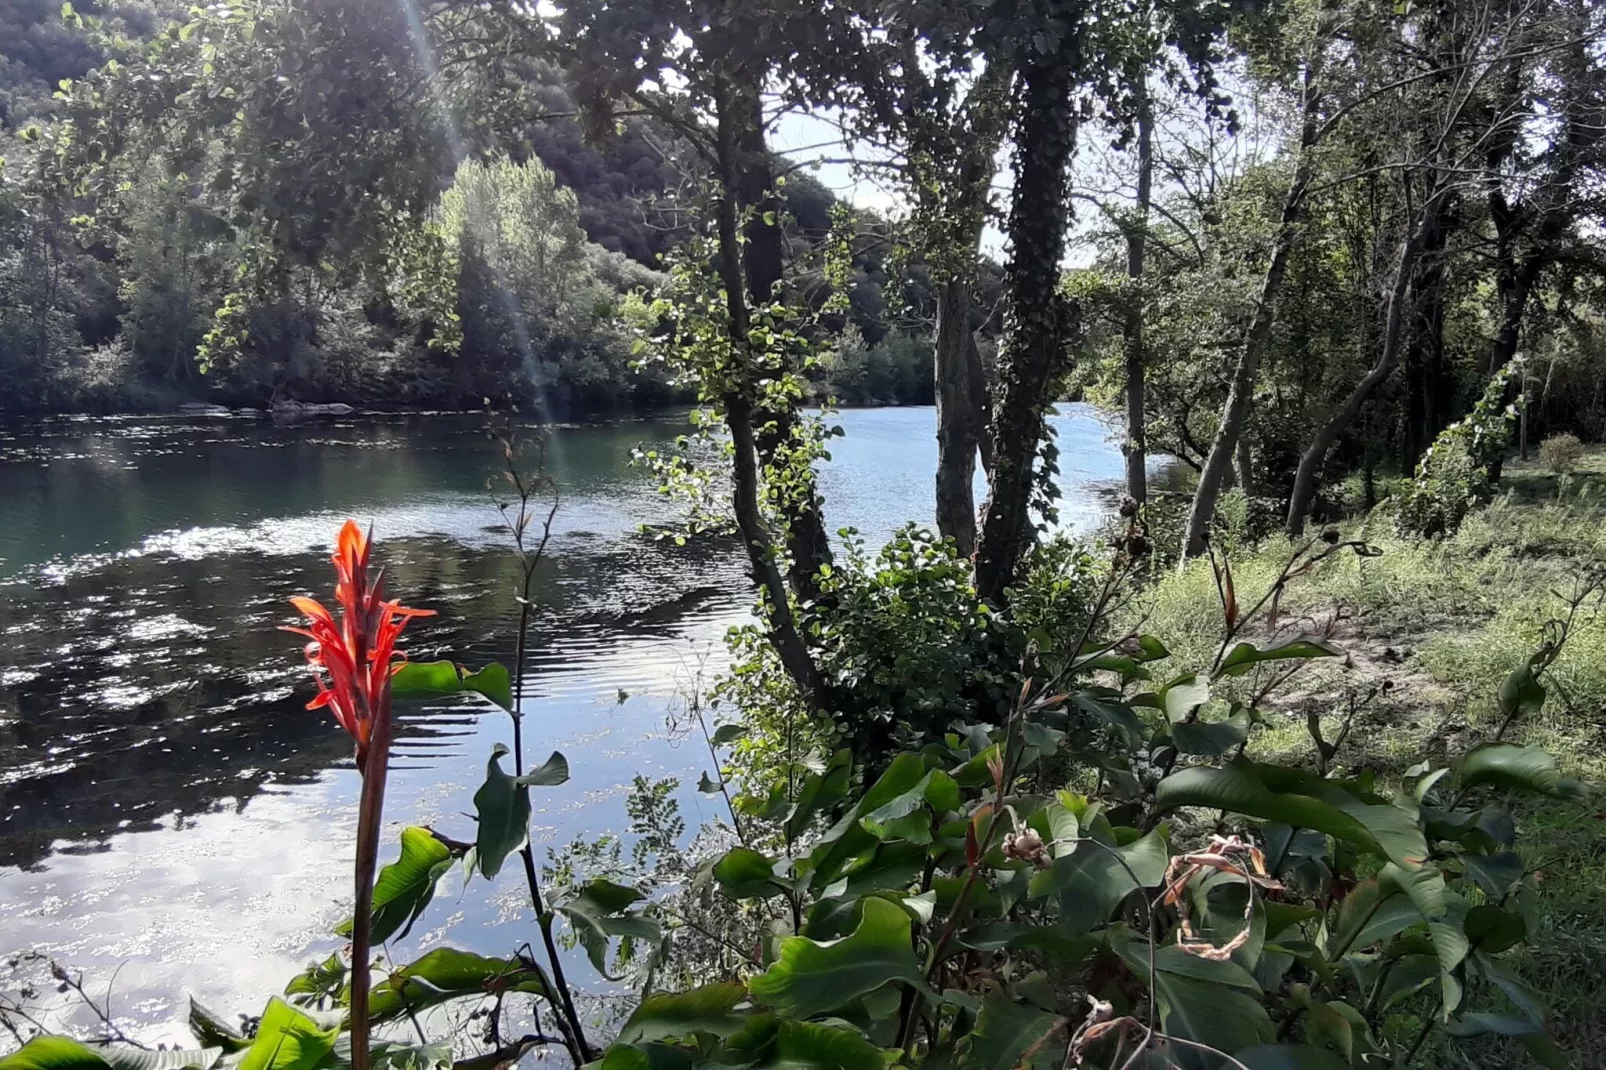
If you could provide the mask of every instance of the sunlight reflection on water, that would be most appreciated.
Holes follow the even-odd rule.
[[[274,630],[290,620],[289,594],[328,588],[328,540],[347,514],[373,524],[394,591],[442,613],[407,634],[412,657],[509,658],[512,574],[483,484],[494,460],[475,421],[410,419],[285,429],[250,421],[62,421],[37,432],[0,432],[0,500],[17,519],[0,532],[0,609],[0,950],[40,948],[83,971],[97,994],[114,975],[114,1014],[147,1041],[183,1041],[183,997],[193,993],[226,1017],[257,1010],[300,966],[338,946],[328,934],[347,900],[356,783],[347,740],[320,715],[302,709],[310,691],[295,640]],[[575,778],[536,795],[532,832],[544,848],[625,825],[623,796],[633,776],[682,778],[678,797],[692,829],[717,813],[693,788],[708,755],[667,732],[665,715],[694,676],[723,666],[722,633],[748,618],[749,594],[738,549],[727,543],[681,549],[639,535],[638,524],[671,520],[647,476],[624,465],[631,445],[669,440],[683,428],[672,421],[561,429],[563,506],[549,560],[542,567],[526,702],[530,754],[564,750]],[[935,454],[932,409],[848,411],[822,481],[832,527],[857,526],[873,546],[902,521],[930,515]],[[491,743],[510,739],[507,717],[469,703],[402,709],[385,839],[407,823],[433,823],[463,838]],[[500,954],[509,950],[508,921],[528,939],[528,905],[511,879],[460,895],[455,875],[417,930],[391,950],[400,961],[441,940]],[[1122,462],[1098,423],[1081,412],[1059,418],[1065,525],[1086,531],[1107,511]],[[574,970],[602,990],[580,956]]]

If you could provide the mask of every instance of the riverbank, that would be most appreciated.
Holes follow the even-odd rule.
[[[1532,462],[1508,463],[1499,500],[1470,516],[1456,536],[1437,544],[1396,538],[1387,505],[1342,527],[1344,537],[1362,539],[1383,551],[1372,559],[1346,554],[1288,586],[1282,617],[1303,630],[1328,634],[1349,655],[1341,666],[1308,669],[1267,711],[1250,753],[1309,764],[1313,750],[1306,717],[1314,714],[1326,741],[1343,740],[1333,760],[1338,768],[1372,771],[1385,781],[1422,760],[1438,765],[1495,735],[1503,720],[1496,701],[1507,674],[1543,644],[1548,622],[1573,618],[1564,648],[1546,675],[1549,693],[1540,715],[1515,722],[1503,738],[1542,746],[1554,754],[1565,776],[1606,783],[1606,614],[1597,583],[1606,567],[1606,450],[1595,450],[1572,476],[1557,477]],[[1537,871],[1543,904],[1522,965],[1552,1010],[1555,1037],[1578,1067],[1606,1067],[1606,894],[1597,871],[1606,843],[1600,802],[1527,801],[1514,809],[1524,861]],[[1163,578],[1140,610],[1147,630],[1167,637],[1180,669],[1209,663],[1219,639],[1220,608],[1210,571],[1202,563]],[[1288,543],[1276,539],[1231,558],[1239,603],[1250,606],[1273,584],[1289,557]],[[1518,1045],[1485,1037],[1471,1063],[1466,1050],[1449,1045],[1426,1060],[1429,1066],[1476,1066],[1482,1070],[1532,1065]]]
[[[0,743],[0,953],[39,948],[104,986],[114,976],[118,1024],[149,1043],[184,1041],[184,998],[194,992],[223,1014],[260,1011],[263,995],[343,942],[329,933],[349,909],[349,821],[357,794],[349,741],[328,717],[304,709],[312,690],[297,640],[276,629],[293,619],[289,596],[328,589],[330,537],[348,516],[373,525],[391,594],[440,614],[409,629],[406,652],[419,660],[511,661],[516,569],[487,483],[503,461],[480,416],[376,416],[364,414],[279,425],[266,418],[50,420],[0,432],[0,439]],[[710,765],[705,747],[678,737],[665,723],[686,690],[724,667],[726,629],[750,620],[753,592],[744,553],[724,541],[685,548],[641,532],[642,523],[675,519],[651,474],[628,464],[633,448],[667,450],[690,426],[680,418],[557,426],[547,454],[562,500],[532,598],[537,606],[525,697],[526,740],[568,756],[570,783],[543,791],[534,820],[540,850],[625,829],[632,779],[678,779],[674,795],[694,828],[719,812],[695,787]],[[904,522],[928,523],[934,509],[935,417],[931,408],[846,409],[820,481],[831,529],[854,528],[876,547]],[[510,741],[508,719],[473,703],[429,702],[404,709],[387,810],[389,843],[404,822],[462,830],[493,745]],[[1123,459],[1090,409],[1074,404],[1052,419],[1062,447],[1061,517],[1075,531],[1092,532],[1118,501]],[[505,951],[505,921],[528,907],[511,884],[490,898],[476,894],[390,948],[400,962],[444,941],[491,954]],[[575,976],[591,977],[577,948]]]

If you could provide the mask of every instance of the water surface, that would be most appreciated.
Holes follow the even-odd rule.
[[[0,430],[0,953],[36,947],[85,971],[100,992],[113,976],[114,1016],[150,1040],[181,1040],[171,1022],[189,992],[226,1013],[253,1011],[306,961],[337,946],[327,934],[349,900],[350,833],[357,787],[348,740],[327,716],[303,710],[311,688],[295,639],[276,630],[293,619],[286,598],[330,588],[329,541],[347,515],[374,526],[392,592],[441,616],[414,623],[404,644],[415,659],[510,660],[515,574],[486,485],[499,459],[477,417],[360,418],[287,427],[250,419],[68,420]],[[623,796],[634,776],[676,776],[689,824],[716,816],[709,799],[691,790],[708,756],[667,728],[676,695],[722,664],[722,632],[748,618],[750,596],[739,546],[720,540],[684,547],[640,533],[641,525],[674,519],[649,477],[627,465],[632,447],[665,445],[686,427],[670,419],[557,429],[548,456],[563,499],[540,573],[525,705],[529,751],[564,750],[574,778],[536,796],[535,837],[544,847],[623,826]],[[907,520],[929,520],[935,459],[932,409],[848,410],[821,480],[832,528],[855,526],[874,544]],[[468,813],[492,743],[510,738],[507,716],[467,702],[403,708],[387,810],[387,843],[403,823],[427,823],[472,839]],[[403,960],[439,940],[505,954],[509,919],[529,915],[521,883],[446,891],[395,954]],[[1109,508],[1122,461],[1091,414],[1075,406],[1059,418],[1064,522],[1085,530]]]

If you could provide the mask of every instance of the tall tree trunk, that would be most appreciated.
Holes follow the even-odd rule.
[[[784,272],[785,238],[780,222],[782,205],[774,184],[773,159],[767,148],[760,83],[756,78],[734,87],[728,106],[721,109],[720,124],[730,123],[731,170],[730,187],[735,193],[737,208],[746,216],[741,254],[750,309],[760,309],[778,297]],[[790,484],[778,505],[785,531],[791,585],[801,599],[809,602],[819,597],[819,567],[831,563],[832,551],[812,470]],[[754,410],[754,436],[760,462],[765,468],[774,464],[798,431],[797,411],[790,403]],[[778,368],[751,370],[762,379],[794,372],[790,353]]]
[[[1500,320],[1491,348],[1489,368],[1491,374],[1506,366],[1517,354],[1520,346],[1522,325],[1532,292],[1544,263],[1543,258],[1537,254],[1531,254],[1519,261],[1511,263],[1508,271],[1497,264],[1496,280],[1500,314]]]
[[[761,449],[755,429],[756,359],[748,340],[751,323],[749,296],[771,293],[780,280],[778,270],[762,279],[762,291],[744,276],[754,267],[767,272],[773,264],[768,248],[751,260],[746,256],[753,243],[750,229],[745,247],[740,229],[741,210],[735,195],[742,187],[742,119],[751,114],[727,106],[719,108],[718,141],[724,191],[717,203],[718,263],[738,368],[733,371],[734,384],[722,398],[733,449],[733,506],[738,530],[749,557],[754,581],[764,595],[769,640],[789,676],[805,694],[817,700],[820,682],[815,665],[793,615],[790,596],[760,504],[759,475]]]
[[[967,557],[974,551],[976,536],[976,512],[973,489],[976,462],[982,430],[982,415],[976,404],[976,392],[972,377],[980,362],[972,359],[975,344],[969,321],[971,302],[968,280],[955,276],[942,285],[939,295],[934,363],[934,377],[936,389],[938,460],[936,479],[936,520],[940,536],[953,539],[960,554]]]
[[[1248,419],[1259,366],[1270,340],[1290,255],[1297,236],[1305,195],[1313,174],[1312,150],[1317,139],[1315,69],[1308,65],[1304,79],[1300,149],[1285,197],[1255,311],[1234,367],[1217,432],[1201,471],[1187,520],[1184,538],[1184,560],[1204,553],[1208,531],[1238,443]]]
[[[1410,285],[1424,240],[1436,217],[1445,192],[1441,189],[1429,198],[1398,251],[1386,309],[1385,326],[1378,359],[1355,385],[1338,409],[1319,427],[1300,459],[1295,475],[1286,522],[1286,532],[1291,537],[1301,536],[1319,485],[1320,473],[1328,455],[1339,436],[1357,417],[1371,394],[1391,376],[1398,361]]]
[[[1236,449],[1236,463],[1238,483],[1246,498],[1255,495],[1255,486],[1253,478],[1253,466],[1252,445],[1248,434],[1240,434]]]
[[[1153,171],[1152,140],[1153,119],[1145,72],[1138,77],[1137,142],[1136,146],[1138,167],[1135,212],[1126,229],[1127,261],[1129,292],[1123,325],[1123,355],[1125,376],[1126,440],[1123,446],[1125,462],[1127,493],[1139,503],[1147,500],[1146,458],[1147,452],[1145,397],[1144,304],[1142,288]]]
[[[936,520],[940,536],[953,539],[961,555],[971,556],[976,542],[976,510],[973,488],[977,452],[981,452],[985,471],[991,472],[991,450],[986,384],[970,321],[972,289],[991,184],[996,170],[995,158],[1003,136],[1002,103],[1013,73],[1006,64],[990,63],[967,95],[961,130],[970,136],[961,138],[965,155],[955,183],[946,189],[939,184],[938,195],[945,228],[951,228],[952,245],[933,249],[929,260],[940,280],[934,359],[934,379],[937,414],[938,465],[936,477]]]
[[[1413,320],[1405,353],[1406,408],[1403,441],[1403,469],[1411,471],[1427,447],[1448,424],[1453,385],[1446,365],[1445,344],[1445,252],[1449,225],[1442,220],[1432,227],[1426,236],[1411,285]]]
[[[978,444],[982,469],[990,483],[994,462],[994,446],[991,428],[991,404],[986,375],[974,331],[967,333],[966,359],[969,366],[969,380],[972,391],[972,409],[977,414]]]
[[[1031,539],[1030,511],[1038,450],[1046,434],[1045,408],[1054,400],[1048,395],[1067,363],[1066,345],[1075,312],[1060,292],[1060,268],[1067,225],[1068,171],[1077,131],[1076,109],[1071,106],[1071,92],[1080,63],[1079,28],[1066,39],[1061,54],[1040,59],[1021,71],[1021,116],[1017,131],[1017,165],[1008,229],[1011,251],[1005,271],[1006,333],[999,371],[1001,391],[993,422],[994,462],[976,561],[976,587],[981,598],[1000,604],[1014,579],[1018,560]]]

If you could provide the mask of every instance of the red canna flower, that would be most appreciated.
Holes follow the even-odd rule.
[[[369,540],[351,519],[340,530],[333,562],[337,573],[335,597],[341,614],[338,620],[320,602],[300,596],[291,601],[308,619],[308,627],[285,629],[310,639],[304,653],[320,689],[308,708],[329,707],[337,721],[355,739],[357,766],[362,776],[357,823],[351,981],[351,1064],[354,1070],[370,1070],[369,1013],[372,902],[391,733],[391,677],[395,669],[395,643],[412,617],[433,615],[433,611],[411,609],[385,599],[382,571],[369,578]]]
[[[370,542],[351,519],[341,529],[333,561],[337,574],[335,598],[341,611],[339,620],[316,599],[295,596],[290,602],[309,619],[307,628],[288,627],[284,629],[310,639],[304,651],[320,690],[307,709],[328,707],[339,724],[356,740],[358,769],[364,769],[370,746],[377,738],[388,741],[390,712],[390,678],[395,670],[395,643],[411,618],[435,615],[433,611],[408,608],[384,599],[383,571],[369,577]]]

